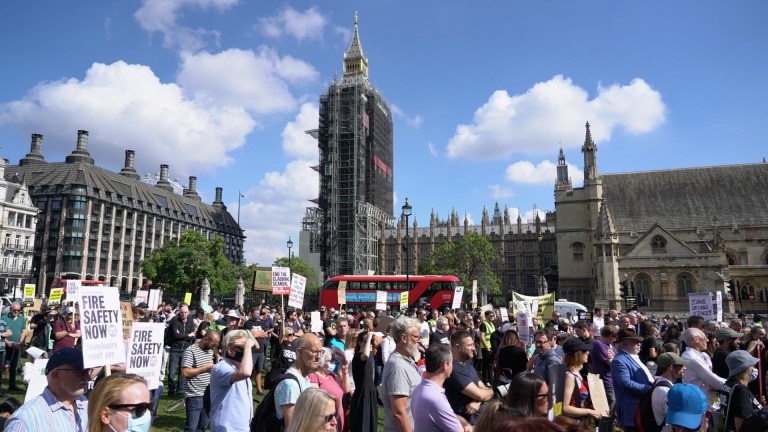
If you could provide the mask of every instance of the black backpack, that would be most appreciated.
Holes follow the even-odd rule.
[[[275,403],[275,392],[278,384],[287,379],[292,379],[299,383],[298,378],[292,374],[282,374],[279,378],[272,389],[268,392],[256,409],[250,427],[251,432],[281,432],[284,428],[284,419],[277,419]]]
[[[166,325],[164,333],[164,345],[169,347],[173,345],[175,341],[173,325],[172,327],[172,321],[174,320],[170,320],[170,321],[166,323]]]
[[[635,426],[639,432],[660,432],[666,422],[662,422],[662,425],[657,425],[652,404],[652,394],[655,388],[659,386],[670,388],[674,385],[666,380],[659,380],[646,392],[640,397],[635,413]]]

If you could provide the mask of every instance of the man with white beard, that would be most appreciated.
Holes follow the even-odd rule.
[[[422,381],[415,359],[420,358],[420,351],[418,346],[420,341],[420,322],[414,318],[401,317],[393,322],[391,333],[397,347],[385,364],[382,375],[382,393],[381,397],[385,412],[384,432],[413,432],[413,419],[410,409],[410,398],[414,388]]]

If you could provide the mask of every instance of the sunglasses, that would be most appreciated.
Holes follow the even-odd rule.
[[[127,410],[127,411],[131,412],[132,418],[135,419],[145,416],[144,415],[150,407],[150,403],[139,403],[135,404],[119,404],[107,405],[110,409],[123,411]]]
[[[324,416],[324,423],[329,423],[336,418],[336,413],[332,413]]]

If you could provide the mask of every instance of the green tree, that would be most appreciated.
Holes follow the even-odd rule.
[[[234,292],[236,282],[238,277],[247,276],[247,270],[244,266],[231,263],[223,254],[224,241],[219,236],[209,240],[200,233],[193,231],[186,231],[181,236],[178,244],[171,242],[167,243],[161,248],[155,250],[141,264],[144,275],[153,281],[154,286],[161,285],[174,298],[182,298],[185,292],[193,292],[193,298],[199,298],[199,292],[204,280],[208,278],[212,291],[217,295]]]
[[[426,256],[421,262],[419,268],[419,274],[452,274],[459,278],[465,287],[472,287],[472,280],[477,280],[479,289],[486,288],[488,293],[488,300],[492,303],[498,305],[504,302],[496,273],[492,269],[491,264],[499,259],[499,258],[488,239],[475,233],[469,232],[456,242],[446,240],[438,245],[434,253]]]

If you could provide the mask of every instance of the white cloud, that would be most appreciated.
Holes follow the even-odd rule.
[[[256,27],[261,29],[262,33],[267,36],[273,38],[278,38],[284,35],[288,35],[300,41],[307,39],[322,39],[323,30],[328,21],[326,17],[321,14],[317,6],[314,6],[302,12],[291,7],[287,7],[279,12],[277,16],[261,18],[258,25]]]
[[[112,64],[93,63],[81,81],[75,78],[38,84],[23,99],[0,105],[0,123],[13,123],[23,130],[39,131],[46,136],[46,150],[68,153],[74,148],[75,131],[81,128],[90,130],[89,150],[95,159],[121,167],[125,149],[136,149],[136,165],[139,172],[156,172],[160,163],[169,163],[173,172],[183,176],[193,173],[210,172],[230,162],[229,152],[243,145],[247,136],[257,123],[246,110],[236,105],[216,104],[185,96],[183,89],[175,83],[162,83],[149,67],[119,61]]]
[[[554,184],[557,177],[557,165],[551,161],[545,160],[535,165],[529,161],[518,161],[508,166],[505,171],[505,175],[507,180],[513,183],[530,184]],[[574,165],[568,163],[568,174],[574,184],[583,183],[583,171]]]
[[[427,145],[429,153],[433,156],[438,156],[439,154],[439,153],[437,149],[434,144],[431,141],[427,143]]]
[[[311,65],[287,56],[281,58],[274,50],[261,46],[257,53],[249,50],[231,49],[214,54],[206,52],[182,55],[182,61],[177,80],[195,99],[208,101],[217,104],[241,106],[257,114],[263,114],[279,112],[287,112],[295,109],[297,102],[291,93],[287,81],[293,82],[299,79],[312,80],[317,79],[318,73]]]
[[[486,103],[475,111],[473,123],[459,125],[447,146],[448,157],[487,160],[505,158],[515,153],[538,154],[555,153],[563,140],[563,147],[569,148],[581,145],[581,141],[574,137],[584,137],[584,123],[590,121],[593,139],[597,142],[609,140],[614,128],[622,127],[629,133],[644,133],[652,130],[664,122],[666,109],[659,92],[653,89],[642,79],[633,79],[629,85],[614,84],[608,87],[599,86],[596,97],[590,101],[587,91],[573,84],[569,78],[558,75],[547,81],[536,84],[524,94],[511,96],[504,90],[496,90]]]
[[[391,110],[393,114],[402,119],[409,125],[417,129],[421,124],[423,120],[419,115],[412,116],[408,116],[399,106],[393,104],[391,107]]]
[[[238,0],[143,0],[140,8],[135,12],[134,16],[144,30],[150,33],[159,32],[163,34],[163,45],[170,48],[178,47],[183,51],[197,51],[205,46],[204,37],[211,36],[218,39],[218,32],[200,28],[196,29],[189,28],[177,23],[177,19],[182,9],[189,7],[195,7],[203,11],[214,10],[221,12],[229,9],[238,3]]]
[[[319,154],[318,145],[318,141],[304,131],[318,128],[319,109],[317,105],[310,103],[305,103],[301,107],[294,121],[287,123],[282,133],[283,141],[283,148],[286,154],[296,157],[307,159],[317,159]]]
[[[298,244],[298,237],[294,234],[300,230],[300,222],[306,207],[314,205],[308,201],[318,196],[318,174],[309,167],[316,164],[316,160],[300,159],[288,163],[283,172],[268,172],[262,179],[259,185],[245,192],[247,202],[241,208],[241,225],[246,231],[245,253],[247,262],[269,265],[278,257],[286,256],[285,242],[290,235]]]
[[[511,198],[517,194],[512,189],[502,186],[498,184],[489,185],[491,197],[495,200],[501,200]]]

